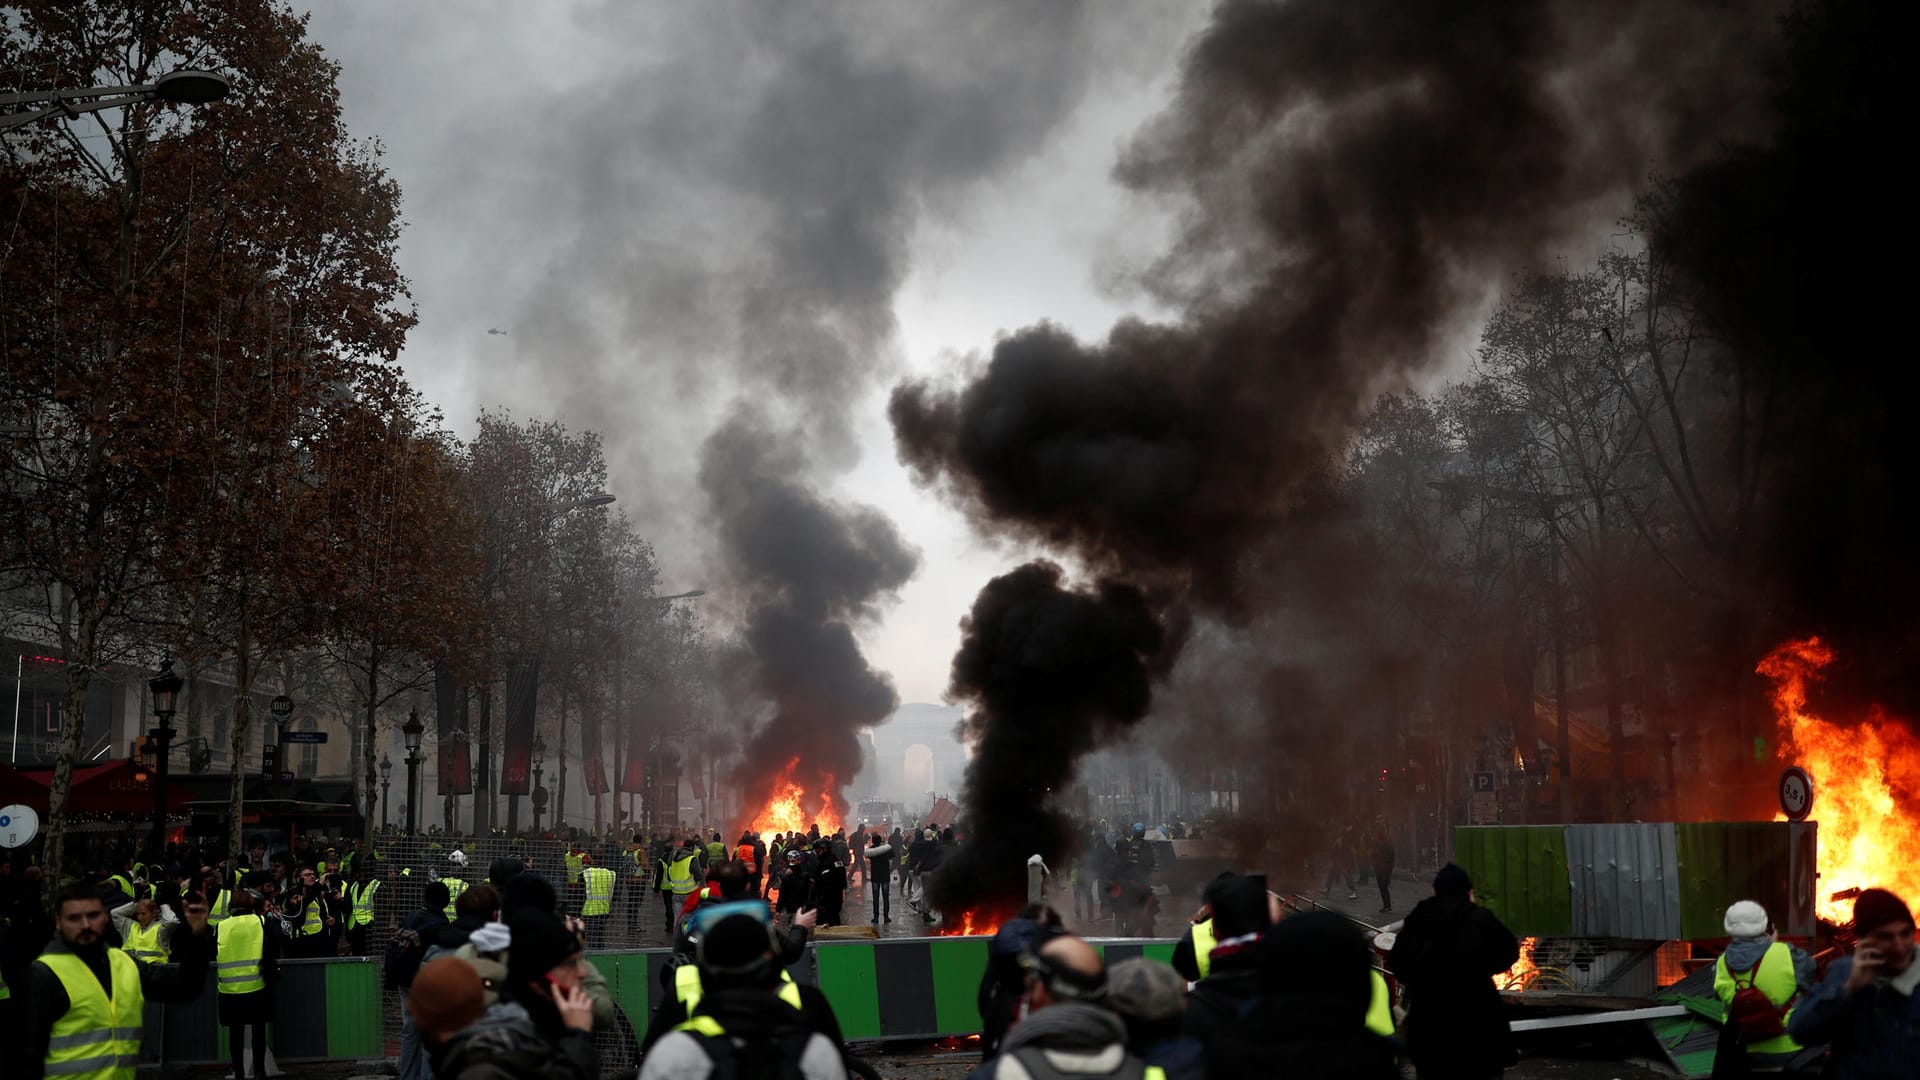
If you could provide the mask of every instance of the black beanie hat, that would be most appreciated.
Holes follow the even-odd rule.
[[[523,872],[512,877],[500,891],[501,918],[510,919],[513,913],[522,910],[539,910],[550,914],[556,912],[558,907],[557,897],[552,885],[541,876],[530,872]]]
[[[1456,864],[1450,862],[1439,871],[1433,880],[1433,888],[1436,895],[1464,897],[1474,888],[1467,872]]]
[[[1271,923],[1271,913],[1267,893],[1255,878],[1236,875],[1219,877],[1207,887],[1205,897],[1211,909],[1216,940],[1223,940],[1265,930]]]
[[[1854,912],[1854,927],[1856,935],[1864,935],[1889,924],[1914,925],[1914,919],[1909,908],[1898,896],[1887,890],[1879,888],[1870,888],[1862,891],[1855,899]]]
[[[511,937],[508,960],[508,982],[516,990],[540,978],[553,968],[583,950],[579,940],[552,912],[536,909],[523,909],[515,912],[508,924]]]
[[[1372,951],[1358,927],[1344,916],[1331,912],[1308,912],[1282,919],[1263,939],[1267,947],[1260,967],[1262,988],[1275,995],[1320,998],[1335,1002],[1341,1013],[1349,1015],[1356,1031],[1363,1023],[1372,995]]]

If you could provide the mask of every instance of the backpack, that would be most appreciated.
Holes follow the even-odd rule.
[[[383,975],[386,988],[392,990],[410,986],[422,962],[426,946],[418,930],[402,925],[394,931],[386,947],[383,962]]]
[[[712,1064],[711,1080],[805,1080],[800,1063],[815,1033],[809,1028],[786,1030],[758,1038],[744,1038],[725,1034],[709,1035],[693,1031],[686,1032],[696,1039]]]
[[[1776,1006],[1754,983],[1759,968],[1766,958],[1764,953],[1761,959],[1743,971],[1735,972],[1729,964],[1728,971],[1737,989],[1728,1008],[1728,1024],[1737,1028],[1744,1042],[1758,1042],[1784,1035],[1786,1017],[1797,998],[1797,992],[1783,1005]]]

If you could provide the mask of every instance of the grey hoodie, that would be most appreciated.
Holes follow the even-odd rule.
[[[978,1075],[984,1080],[1029,1080],[1031,1074],[1015,1056],[1021,1050],[1031,1048],[1041,1051],[1055,1071],[1092,1077],[1115,1075],[1139,1075],[1140,1063],[1129,1056],[1125,1046],[1127,1032],[1123,1021],[1108,1008],[1075,1002],[1061,1002],[1034,1012],[1014,1025],[1002,1041],[999,1054]]]

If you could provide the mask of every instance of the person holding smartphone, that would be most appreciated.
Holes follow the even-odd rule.
[[[476,1021],[449,1039],[435,1069],[436,1080],[599,1080],[599,1061],[592,1042],[593,1001],[584,986],[586,962],[579,932],[546,909],[530,907],[514,910],[508,922],[512,943],[499,1000]]]
[[[1853,955],[1833,962],[1824,981],[1794,1011],[1787,1025],[1788,1034],[1801,1045],[1831,1044],[1831,1056],[1824,1076],[1829,1080],[1889,1080],[1920,1076],[1920,964],[1915,963],[1915,921],[1907,904],[1887,889],[1864,889],[1855,900],[1854,927],[1857,945]]]

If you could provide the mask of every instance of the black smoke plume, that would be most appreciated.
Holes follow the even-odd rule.
[[[975,752],[966,772],[963,795],[968,811],[968,840],[943,867],[929,888],[934,906],[952,915],[966,908],[1006,915],[1025,901],[1027,859],[1036,852],[1052,860],[1069,846],[1069,821],[1049,806],[1050,795],[1071,781],[1076,761],[1100,742],[1127,730],[1147,713],[1156,664],[1169,646],[1170,634],[1147,597],[1135,586],[1105,580],[1084,591],[1065,586],[1060,566],[1035,561],[993,579],[982,589],[963,625],[963,642],[953,662],[949,694],[968,707],[963,729]]]
[[[745,669],[754,689],[774,706],[773,715],[750,736],[735,775],[753,809],[772,793],[778,771],[792,758],[801,762],[793,778],[814,796],[831,795],[838,813],[846,814],[839,788],[858,772],[863,761],[857,731],[887,719],[899,701],[890,680],[866,662],[853,631],[873,618],[915,572],[919,557],[885,516],[870,507],[838,503],[823,496],[808,479],[809,464],[755,414],[740,411],[723,424],[705,444],[700,477],[717,525],[723,554],[750,606],[742,629]]]
[[[1291,578],[1284,528],[1308,482],[1341,454],[1372,399],[1438,363],[1504,277],[1541,264],[1621,213],[1650,169],[1686,167],[1755,122],[1756,52],[1770,35],[1766,6],[1656,0],[1600,6],[1572,2],[1411,5],[1330,0],[1228,1],[1190,48],[1174,105],[1140,134],[1116,167],[1121,182],[1177,212],[1177,240],[1140,283],[1179,316],[1165,325],[1126,320],[1093,344],[1043,324],[1004,337],[968,385],[905,384],[890,402],[899,455],[924,481],[940,485],[983,526],[1077,554],[1093,571],[1188,595],[1200,611],[1242,625],[1274,606]]]
[[[1725,145],[1709,160],[1679,176],[1656,224],[1657,241],[1681,270],[1691,295],[1741,366],[1751,400],[1764,401],[1760,519],[1729,543],[1747,554],[1745,603],[1723,614],[1728,648],[1746,664],[1787,635],[1822,634],[1839,658],[1821,689],[1834,703],[1815,705],[1822,716],[1864,715],[1873,702],[1911,720],[1920,719],[1920,562],[1913,557],[1912,483],[1920,468],[1912,418],[1920,393],[1920,371],[1908,360],[1907,279],[1888,265],[1903,249],[1910,198],[1899,131],[1907,125],[1905,71],[1911,13],[1900,5],[1860,0],[1795,3],[1783,21],[1785,49],[1770,70],[1771,112],[1765,136]]]

